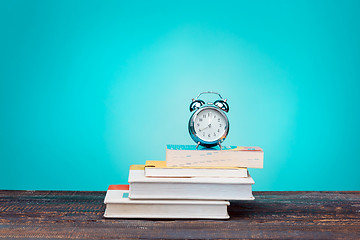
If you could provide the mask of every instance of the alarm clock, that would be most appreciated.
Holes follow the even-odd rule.
[[[196,150],[200,145],[207,148],[213,147],[217,145],[222,149],[221,144],[225,139],[229,131],[229,122],[228,118],[226,114],[229,110],[229,106],[226,99],[223,99],[219,93],[215,92],[201,92],[194,100],[193,98],[190,107],[190,112],[194,112],[189,119],[188,128],[191,138],[197,143]],[[203,94],[216,94],[221,98],[213,102],[206,103],[198,98]]]

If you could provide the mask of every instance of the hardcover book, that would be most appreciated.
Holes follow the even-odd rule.
[[[129,195],[130,199],[191,199],[214,200],[253,200],[254,198],[252,194],[252,186],[254,182],[250,175],[244,178],[233,178],[211,177],[174,178],[167,178],[163,177],[159,178],[151,178],[145,176],[145,165],[131,165],[130,170],[129,177],[130,191]]]
[[[263,168],[263,162],[264,154],[263,150],[259,147],[251,147],[229,146],[225,146],[220,149],[219,147],[209,148],[205,148],[200,146],[197,150],[195,145],[167,145],[166,152],[166,165],[169,167],[233,167],[256,168]]]
[[[106,208],[104,216],[106,218],[163,218],[180,219],[184,218],[189,219],[228,219],[227,207],[230,203],[227,201],[211,201],[189,200],[135,200],[129,199],[129,185],[110,185],[105,198],[104,203],[106,204]]]

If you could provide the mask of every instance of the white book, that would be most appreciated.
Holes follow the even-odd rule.
[[[225,177],[223,178],[230,177],[240,177],[240,178],[244,177],[248,177],[247,168],[231,167],[170,167],[166,166],[166,161],[146,161],[145,170],[145,176],[148,177]]]
[[[195,145],[167,145],[166,152],[166,162],[167,166],[172,167],[234,167],[257,168],[263,168],[263,163],[264,153],[262,149],[258,147],[250,147],[228,146],[223,146],[221,151],[219,147],[210,148],[206,148],[199,146],[197,150]]]
[[[130,193],[129,198],[134,199],[190,199],[213,200],[253,200],[254,198],[252,194],[252,186],[254,182],[250,175],[245,178],[227,178],[205,177],[181,178],[150,178],[145,176],[144,169],[144,165],[131,165],[129,175]]]
[[[227,206],[231,204],[227,201],[211,201],[189,200],[133,200],[128,198],[129,191],[124,189],[124,187],[129,185],[111,185],[108,190],[104,201],[106,208],[104,216],[106,218],[159,218],[182,219],[228,219],[229,217],[227,210]]]

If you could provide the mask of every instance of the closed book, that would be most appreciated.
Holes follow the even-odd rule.
[[[253,200],[254,198],[252,194],[252,185],[254,182],[250,175],[245,178],[228,178],[212,177],[172,178],[154,178],[146,177],[144,171],[146,165],[133,165],[130,167],[129,178],[130,191],[129,196],[132,199],[190,199],[213,200]]]
[[[145,176],[148,177],[226,177],[248,177],[247,168],[231,167],[169,167],[166,165],[166,161],[146,161],[145,170]]]
[[[221,149],[218,147],[210,148],[206,148],[199,146],[197,150],[196,145],[167,145],[166,152],[166,165],[170,167],[233,167],[256,168],[263,168],[263,162],[264,154],[263,150],[259,147],[249,147],[229,146],[225,146]]]
[[[104,202],[106,205],[104,216],[106,218],[142,218],[185,219],[228,219],[229,217],[227,210],[229,203],[228,201],[212,201],[190,200],[135,200],[129,199],[129,185],[110,185],[105,198]]]

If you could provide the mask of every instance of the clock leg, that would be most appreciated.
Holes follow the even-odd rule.
[[[222,149],[222,147],[219,141],[218,144],[220,148],[221,151]]]
[[[196,148],[197,151],[199,144],[200,146],[200,142],[198,142]]]

